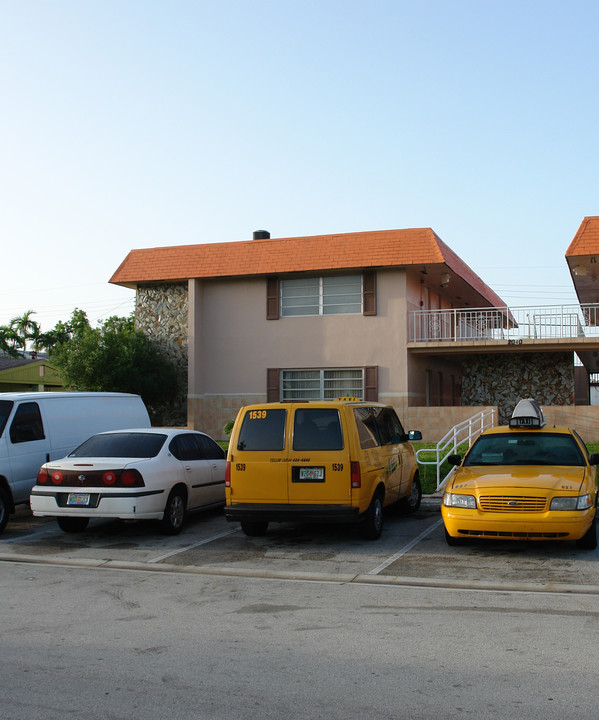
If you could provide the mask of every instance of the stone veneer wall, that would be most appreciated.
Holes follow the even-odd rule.
[[[185,426],[187,421],[188,355],[188,283],[164,283],[164,284],[137,286],[135,322],[137,328],[162,349],[165,355],[176,367],[178,377],[179,391],[172,401],[158,408],[153,408],[154,424],[170,426]]]
[[[566,406],[575,404],[574,368],[572,352],[568,352],[558,353],[538,353],[466,355],[462,358],[462,405],[483,406],[498,406],[499,424],[507,423],[515,406],[519,399],[532,397],[541,405],[553,405]]]

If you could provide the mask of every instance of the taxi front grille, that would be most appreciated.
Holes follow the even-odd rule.
[[[543,540],[552,539],[561,539],[569,537],[569,532],[524,532],[517,531],[511,532],[507,531],[483,530],[459,529],[458,532],[460,535],[485,538],[506,539],[528,539],[532,540],[537,539]]]
[[[547,500],[545,497],[525,496],[488,496],[484,495],[479,497],[479,506],[482,511],[491,512],[503,512],[516,513],[520,512],[533,513],[540,513],[546,511]]]

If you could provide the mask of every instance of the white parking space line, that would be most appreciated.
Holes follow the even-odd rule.
[[[28,533],[10,538],[4,538],[0,539],[0,543],[3,545],[5,544],[16,543],[44,537],[50,535],[54,535],[60,532],[56,523],[51,522],[45,524],[36,530]]]
[[[145,561],[149,563],[157,563],[167,558],[175,555],[211,542],[218,539],[231,535],[240,531],[240,528],[236,528],[205,539],[184,547],[173,550],[158,557]]]
[[[429,527],[412,540],[400,550],[382,563],[367,573],[367,575],[376,575],[398,559],[407,553],[425,537],[435,530],[438,527],[443,523],[441,518]]]

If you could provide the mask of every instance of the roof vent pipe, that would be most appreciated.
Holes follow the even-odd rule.
[[[270,232],[265,230],[257,230],[253,232],[253,240],[268,239],[270,238]]]

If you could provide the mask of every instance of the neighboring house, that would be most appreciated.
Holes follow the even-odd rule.
[[[483,406],[498,406],[502,420],[520,397],[535,396],[542,404],[562,406],[575,405],[574,350],[590,348],[588,337],[577,345],[571,338],[541,337],[555,322],[542,311],[527,315],[524,323],[430,228],[272,239],[266,231],[257,231],[251,241],[131,250],[110,281],[136,290],[136,324],[176,362],[187,379],[187,408],[180,407],[181,420],[221,438],[223,425],[234,417],[240,405],[264,400],[326,398],[349,395],[393,404],[410,427],[419,427],[438,439],[452,424]]]
[[[63,390],[64,386],[54,367],[45,356],[33,353],[23,357],[13,358],[0,354],[0,392],[29,391]]]

